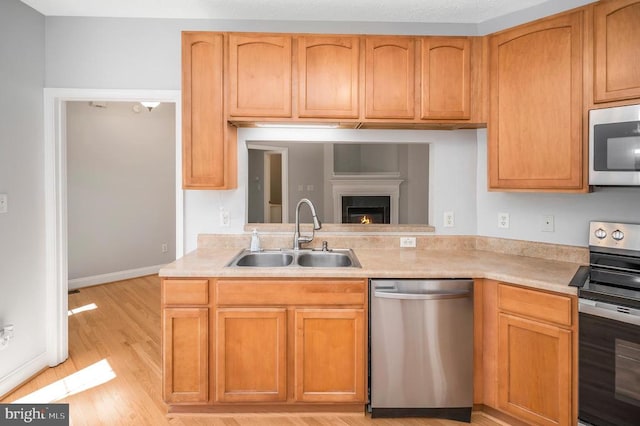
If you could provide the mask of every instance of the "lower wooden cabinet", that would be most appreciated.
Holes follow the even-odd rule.
[[[498,408],[518,418],[540,425],[571,425],[571,398],[572,358],[571,331],[555,326],[507,314],[500,313],[498,323]]]
[[[363,402],[365,398],[364,386],[365,382],[364,350],[365,334],[363,309],[297,309],[295,313],[295,400],[305,402]]]
[[[163,340],[162,344],[163,358],[163,396],[165,401],[169,403],[202,403],[208,400],[209,371],[208,366],[208,308],[204,307],[163,308]]]
[[[482,302],[476,316],[477,325],[476,330],[477,336],[481,335],[482,349],[475,354],[483,359],[475,364],[481,366],[482,376],[481,383],[476,383],[476,394],[475,403],[482,404],[521,421],[538,425],[573,425],[577,416],[577,297],[521,287],[489,280],[480,280]]]
[[[366,402],[366,299],[367,279],[353,279],[220,278],[214,281],[215,309],[214,363],[215,367],[213,388],[215,392],[212,403],[229,406],[254,403],[277,405],[281,407],[305,404],[310,410],[314,403],[325,408],[332,403],[337,411],[347,405],[363,409]]]
[[[287,353],[287,321],[286,308],[248,308],[217,309],[216,328],[216,401],[225,402],[282,402],[287,400]]]

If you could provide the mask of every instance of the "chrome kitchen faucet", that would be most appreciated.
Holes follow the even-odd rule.
[[[314,239],[315,230],[321,229],[321,223],[317,216],[315,208],[312,202],[306,198],[302,198],[298,203],[296,207],[296,216],[295,229],[293,243],[293,250],[300,250],[300,243],[309,243]],[[308,205],[311,211],[313,222],[313,232],[311,236],[300,236],[300,208],[302,204]]]

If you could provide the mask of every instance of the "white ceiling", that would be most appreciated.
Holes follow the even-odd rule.
[[[21,0],[46,16],[136,17],[162,18],[213,19],[252,20],[320,21],[408,22],[419,23],[479,23],[517,11],[546,3],[561,3],[565,0],[312,0]]]

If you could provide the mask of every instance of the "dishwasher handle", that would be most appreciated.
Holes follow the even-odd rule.
[[[465,298],[467,297],[472,293],[468,290],[440,292],[420,293],[402,293],[374,290],[374,296],[380,298],[407,300],[433,300],[452,299]]]

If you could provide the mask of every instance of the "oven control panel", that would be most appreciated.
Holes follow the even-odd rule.
[[[630,250],[635,251],[640,251],[640,224],[619,223],[591,221],[590,224],[589,245],[591,246]]]

